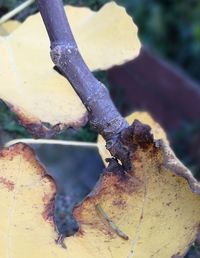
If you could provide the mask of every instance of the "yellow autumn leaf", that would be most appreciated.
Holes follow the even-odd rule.
[[[149,131],[144,135],[139,133],[141,124],[136,121],[132,127],[134,133],[135,127],[138,135],[129,134],[131,156],[132,171],[124,173],[117,164],[105,172],[92,192],[74,211],[74,215],[79,223],[80,228],[78,233],[64,240],[65,249],[55,243],[57,237],[52,220],[52,208],[55,188],[51,179],[45,175],[44,169],[39,164],[29,147],[19,144],[13,146],[0,152],[0,195],[1,199],[0,206],[0,258],[10,257],[15,258],[56,258],[103,258],[147,258],[151,257],[158,258],[170,258],[176,255],[182,257],[196,237],[199,229],[200,217],[200,186],[187,169],[179,162],[166,144],[154,141]],[[134,147],[130,144],[134,143]]]
[[[21,23],[19,21],[13,20],[12,20],[5,22],[6,23],[0,25],[0,35],[2,36],[6,36],[10,34],[12,32],[18,28]]]
[[[19,117],[23,125],[27,127],[32,134],[38,136],[50,136],[66,127],[79,127],[85,124],[87,120],[87,113],[85,108],[77,95],[65,78],[58,74],[54,69],[49,54],[49,40],[43,23],[39,14],[30,17],[15,31],[8,37],[0,37],[0,54],[1,58],[0,67],[0,96]],[[94,12],[87,8],[81,8],[68,6],[66,9],[69,20],[78,45],[85,61],[91,70],[106,69],[114,65],[123,63],[136,57],[140,49],[140,43],[137,36],[137,28],[127,14],[124,8],[118,6],[113,2],[106,4],[99,12]]]
[[[165,143],[169,144],[166,133],[165,132],[157,122],[153,119],[149,113],[145,112],[134,112],[126,118],[130,126],[134,121],[135,119],[139,120],[141,123],[149,125],[151,128],[151,132],[153,133],[155,140],[157,140],[162,139]],[[101,156],[104,163],[106,164],[105,160],[106,158],[110,158],[111,156],[108,150],[106,149],[105,144],[105,140],[99,134],[98,139],[98,146],[99,152]]]

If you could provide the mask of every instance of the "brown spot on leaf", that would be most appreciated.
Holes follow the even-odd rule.
[[[42,199],[44,204],[44,209],[42,213],[42,218],[43,216],[44,220],[50,222],[53,226],[54,224],[54,210],[55,198],[56,192],[55,185],[53,179],[49,176],[47,174],[46,178],[51,182],[50,187],[51,185],[51,192],[49,194],[45,194]]]
[[[14,189],[14,183],[12,181],[5,179],[7,178],[1,177],[0,178],[0,184],[3,184],[8,190],[9,191],[13,191]]]
[[[120,208],[124,208],[126,205],[126,201],[124,200],[117,199],[119,200],[114,200],[113,203],[113,205],[118,206]]]
[[[151,132],[151,127],[142,123],[138,120],[135,120],[131,126],[124,130],[123,135],[123,140],[126,145],[131,147],[132,150],[139,147],[145,150],[154,142],[153,136]]]

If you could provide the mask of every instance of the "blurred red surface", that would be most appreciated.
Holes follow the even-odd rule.
[[[182,121],[188,121],[195,122],[200,119],[200,86],[182,71],[175,66],[170,64],[152,53],[148,49],[143,48],[138,58],[124,65],[112,68],[108,73],[108,78],[113,86],[111,94],[116,98],[116,88],[122,92],[124,100],[126,99],[129,110],[144,110],[149,111],[156,120],[160,122],[165,129],[170,129],[178,127]],[[128,110],[121,110],[126,113]]]

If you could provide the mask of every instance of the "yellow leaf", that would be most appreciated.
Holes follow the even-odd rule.
[[[12,32],[18,28],[21,23],[19,21],[13,20],[11,20],[4,23],[5,24],[0,25],[0,35],[2,36],[6,36],[10,34]]]
[[[74,236],[64,240],[67,250],[55,244],[56,236],[51,218],[52,212],[52,202],[55,192],[55,188],[51,179],[45,175],[44,170],[38,163],[32,151],[26,146],[19,144],[1,151],[0,156],[0,210],[0,258],[10,257],[15,258],[53,258],[57,257],[62,258],[134,258],[169,258],[176,254],[181,257],[187,250],[189,246],[195,239],[198,232],[200,220],[200,186],[185,167],[178,162],[171,150],[164,144],[153,141],[149,132],[146,138],[134,138],[134,134],[129,136],[130,144],[134,140],[134,147],[131,151],[132,172],[125,173],[117,166],[110,171],[105,172],[91,194],[75,209],[74,214],[80,225],[80,231]],[[141,126],[136,122],[134,126]]]
[[[0,37],[0,54],[1,58],[0,69],[0,96],[11,108],[19,117],[23,125],[27,127],[33,135],[42,136],[49,136],[61,130],[66,127],[79,127],[86,123],[87,119],[87,112],[81,101],[72,88],[68,81],[55,71],[49,55],[49,41],[40,15],[38,14],[30,17],[15,31],[8,37]],[[94,12],[86,8],[67,7],[67,12],[71,26],[79,47],[87,64],[91,70],[102,69],[106,69],[116,64],[120,64],[137,56],[140,49],[140,43],[137,37],[137,29],[132,20],[127,14],[124,8],[117,6],[113,1],[103,7],[99,12]]]
[[[114,2],[110,2],[103,7],[99,12],[92,11],[87,8],[76,8],[75,12],[73,7],[67,7],[66,9],[72,29],[81,52],[86,62],[91,70],[105,70],[113,66],[122,64],[135,58],[139,53],[141,45],[137,35],[138,31],[130,16],[128,16],[124,8],[120,7]]]
[[[158,123],[146,112],[134,112],[125,119],[128,121],[129,125],[131,125],[135,119],[139,120],[141,123],[149,125],[154,136],[155,140],[157,140],[162,139],[165,143],[169,144],[166,133],[164,131]],[[106,158],[110,158],[111,156],[109,152],[106,148],[104,139],[99,134],[98,139],[98,146],[99,152],[101,156],[104,163],[106,164],[105,160]]]

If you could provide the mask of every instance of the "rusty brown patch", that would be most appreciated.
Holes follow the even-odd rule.
[[[47,194],[44,194],[43,198],[42,198],[44,206],[44,209],[42,213],[42,216],[46,222],[47,220],[53,227],[54,225],[54,209],[55,201],[56,191],[56,187],[54,181],[52,177],[48,175],[45,175],[45,177],[48,181],[50,185],[51,190],[52,191]]]
[[[43,198],[44,208],[43,213],[42,211],[42,216],[44,219],[44,220],[49,222],[54,225],[54,209],[55,197],[55,193],[52,197],[52,194],[45,194]]]
[[[77,129],[85,125],[88,121],[88,114],[86,111],[79,120],[73,121],[69,123],[61,123],[54,125],[48,124],[50,123],[45,123],[45,121],[41,121],[27,113],[27,114],[17,107],[8,102],[3,100],[12,112],[16,113],[19,119],[21,124],[28,130],[30,134],[37,138],[50,138],[68,128],[72,128]]]
[[[133,124],[127,128],[122,132],[122,136],[123,142],[125,145],[130,147],[130,150],[134,151],[135,149],[139,147],[145,150],[149,148],[148,147],[154,143],[154,139],[152,134],[151,131],[151,127],[148,125],[142,123],[138,120],[134,120]]]
[[[120,196],[120,192],[122,194],[126,194],[130,195],[134,192],[137,192],[139,188],[141,188],[143,184],[144,183],[135,177],[135,176],[125,172],[124,171],[123,175],[119,174],[115,174],[115,172],[105,172],[102,177],[101,179],[101,183],[98,190],[98,194],[96,191],[96,194],[95,199],[97,196],[97,198],[102,195],[109,195],[110,193],[110,189],[113,188],[113,191],[117,193],[118,196]]]
[[[26,157],[28,152],[29,157],[30,155],[30,154],[35,156],[35,155],[31,148],[25,144],[21,143],[16,143],[18,144],[15,144],[7,148],[2,149],[0,152],[0,157],[10,159],[8,160],[12,160],[16,155],[24,155],[24,157]]]
[[[105,172],[101,177],[94,190],[86,197],[84,201],[75,208],[73,214],[75,218],[79,223],[80,227],[80,230],[82,230],[82,225],[89,225],[92,227],[98,228],[112,239],[113,235],[112,230],[108,230],[107,224],[103,223],[99,223],[98,216],[96,211],[95,206],[101,202],[106,199],[112,201],[113,205],[118,206],[120,210],[126,206],[126,196],[130,196],[133,192],[137,192],[143,185],[143,182],[140,181],[127,173],[125,173],[122,178],[121,175],[109,172]],[[115,196],[112,194],[115,193]],[[117,199],[114,197],[117,196]]]
[[[121,199],[116,199],[118,200],[115,200],[112,202],[114,206],[116,206],[122,209],[125,207],[126,207],[126,201]]]
[[[27,145],[23,143],[18,143],[6,148],[2,149],[0,152],[0,158],[5,158],[11,161],[15,156],[20,155],[28,162],[34,167],[37,168],[36,171],[37,174],[42,177],[46,176],[47,173],[46,173],[45,169],[38,159],[35,153],[30,146]]]
[[[9,191],[13,191],[14,190],[14,186],[15,186],[14,182],[11,181],[6,179],[7,178],[1,177],[0,178],[0,184],[3,184],[8,190]]]

